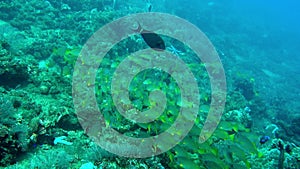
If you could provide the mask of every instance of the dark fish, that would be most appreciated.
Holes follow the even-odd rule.
[[[292,150],[292,149],[290,145],[286,145],[285,150],[288,154],[291,154]]]
[[[268,136],[262,136],[260,139],[260,143],[263,144],[267,142],[269,139],[270,141],[270,137]]]
[[[164,40],[157,34],[153,32],[142,29],[141,25],[139,24],[137,29],[135,31],[140,33],[142,37],[148,46],[154,50],[161,51],[165,50],[166,48]]]
[[[150,3],[148,3],[148,12],[151,12],[152,8],[152,4]]]

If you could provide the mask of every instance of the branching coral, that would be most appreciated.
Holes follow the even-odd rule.
[[[273,124],[268,124],[270,125],[267,125],[265,129],[267,130],[271,128],[273,128],[272,133],[275,137],[276,133],[279,129],[277,125]]]

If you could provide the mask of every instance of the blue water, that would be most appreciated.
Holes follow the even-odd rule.
[[[300,47],[300,3],[296,1],[235,1],[230,1],[179,1],[179,3],[184,4],[181,10],[176,14],[189,20],[195,24],[210,37],[212,42],[214,42],[213,36],[222,36],[227,35],[228,41],[223,41],[224,50],[228,50],[228,46],[233,44],[237,50],[242,50],[241,56],[245,63],[240,68],[244,71],[253,72],[257,78],[264,75],[259,72],[259,69],[267,69],[281,76],[277,81],[270,82],[269,86],[265,86],[265,88],[273,88],[273,96],[277,95],[285,95],[286,99],[292,101],[296,101],[299,96],[299,78],[300,71],[299,66],[300,56],[298,51]],[[239,66],[240,63],[230,63],[230,66]],[[223,58],[224,60],[231,55],[229,55]],[[270,97],[271,92],[265,97]],[[216,46],[221,45],[216,42]],[[279,87],[274,89],[275,85]]]

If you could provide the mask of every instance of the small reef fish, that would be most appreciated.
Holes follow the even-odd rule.
[[[148,12],[151,12],[152,10],[152,4],[150,3],[147,4]]]
[[[145,0],[147,6],[148,12],[151,12],[152,8],[152,4],[150,0]]]
[[[260,139],[260,143],[263,144],[267,142],[269,139],[270,141],[270,137],[268,136],[262,136]]]
[[[146,30],[143,29],[139,23],[138,24],[138,28],[135,30],[133,31],[139,32],[144,40],[148,46],[154,50],[158,51],[162,51],[166,49],[166,46],[164,40],[157,34],[153,32]]]

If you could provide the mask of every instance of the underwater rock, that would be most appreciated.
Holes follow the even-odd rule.
[[[5,43],[2,43],[2,45],[3,47],[13,53],[18,53],[21,48],[24,47],[25,42],[25,38],[23,34],[15,28],[8,23],[4,21],[0,20],[0,41],[5,42]],[[5,46],[3,46],[3,44],[5,44]]]
[[[243,79],[239,79],[235,81],[235,84],[236,90],[241,92],[244,97],[248,100],[252,100],[254,98],[255,94],[253,83],[252,84],[249,80]]]

